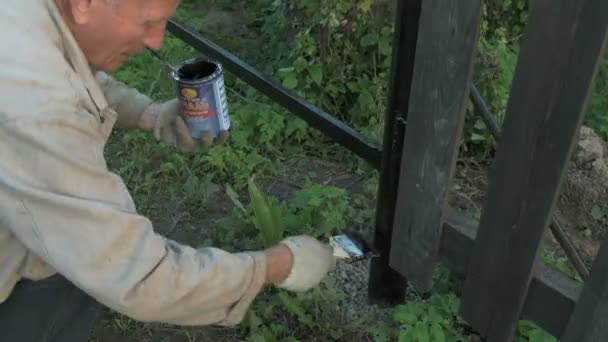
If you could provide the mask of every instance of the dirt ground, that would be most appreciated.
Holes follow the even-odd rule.
[[[597,220],[592,214],[593,208],[597,206],[605,216],[608,205],[608,148],[606,143],[588,127],[582,127],[579,140],[574,151],[571,164],[567,172],[557,206],[556,214],[588,266],[589,268],[597,254],[600,246],[606,237],[607,230],[606,221]]]

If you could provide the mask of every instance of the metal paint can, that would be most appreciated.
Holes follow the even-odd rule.
[[[209,131],[215,139],[221,131],[229,129],[230,125],[229,113],[224,82],[223,69],[221,64],[216,62],[204,59],[196,59],[187,61],[180,66],[172,75],[177,84],[178,98],[181,105],[181,115],[189,129],[193,139],[199,140],[203,131]]]

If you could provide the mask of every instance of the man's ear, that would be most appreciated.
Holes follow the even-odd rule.
[[[90,20],[91,14],[91,10],[93,5],[91,0],[69,0],[70,4],[71,12],[73,19],[76,24],[86,24]]]

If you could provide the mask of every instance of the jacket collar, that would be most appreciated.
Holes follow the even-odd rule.
[[[82,78],[91,98],[99,111],[105,109],[108,105],[107,101],[103,92],[96,81],[91,66],[89,65],[83,52],[77,43],[72,33],[65,22],[54,0],[45,0],[47,6],[52,19],[56,24],[60,34],[64,42],[64,47],[68,60],[78,75]]]

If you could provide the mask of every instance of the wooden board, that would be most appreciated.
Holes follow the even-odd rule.
[[[608,341],[608,326],[607,322],[608,316],[608,244],[604,243],[601,248],[592,268],[589,279],[585,283],[583,291],[562,339],[561,342],[601,342]]]
[[[575,307],[581,292],[582,284],[564,275],[564,273],[548,265],[541,261],[538,261],[534,268],[533,274],[525,300],[522,311],[521,318],[533,322],[543,329],[558,339],[563,333],[566,324]]]
[[[418,290],[425,291],[430,290],[433,271],[436,260],[441,232],[441,219],[456,159],[464,121],[465,108],[470,88],[474,57],[478,41],[481,12],[481,0],[452,1],[424,0],[422,4],[415,61],[401,165],[400,177],[391,244],[390,265],[409,280]]]
[[[606,0],[538,0],[530,3],[529,19],[520,53],[496,158],[490,174],[489,189],[481,219],[476,244],[471,258],[464,290],[462,316],[490,342],[511,341],[522,312],[542,235],[549,221],[567,163],[576,139],[599,60],[606,33],[604,24],[607,19]]]
[[[582,284],[566,276],[561,272],[539,261],[535,267],[527,296],[525,302],[522,314],[522,318],[533,322],[554,336],[559,337],[563,334],[566,325],[571,316],[581,292]],[[459,278],[466,276],[476,237],[478,222],[452,209],[447,209],[443,226],[443,232],[440,245],[440,261],[449,268],[453,275]]]

